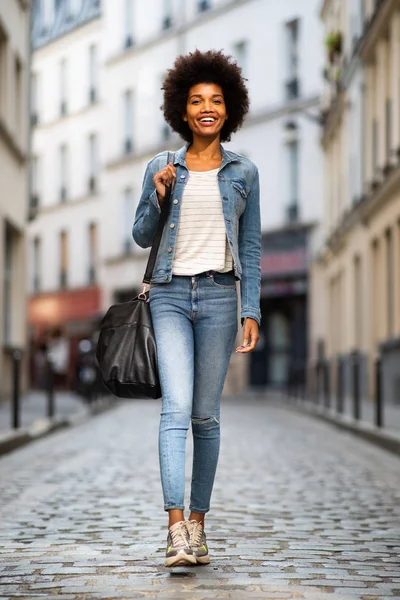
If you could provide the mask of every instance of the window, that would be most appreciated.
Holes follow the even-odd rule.
[[[354,323],[354,333],[355,349],[360,349],[362,345],[362,335],[363,313],[363,300],[361,256],[356,256],[354,260],[354,311],[353,315]]]
[[[38,293],[41,288],[41,241],[39,237],[35,237],[32,244],[33,248],[32,254],[33,258],[33,275],[32,288],[34,293]]]
[[[96,179],[98,171],[98,150],[97,135],[93,134],[89,136],[88,152],[89,150],[89,192],[94,193],[96,190]]]
[[[81,12],[82,6],[82,0],[66,0],[67,4],[67,20],[71,20],[76,18],[79,14]]]
[[[67,288],[68,283],[68,274],[69,262],[68,233],[65,231],[61,231],[59,241],[60,263],[59,284],[61,289]]]
[[[94,103],[97,98],[98,71],[97,54],[97,48],[94,44],[89,47],[89,103]]]
[[[288,222],[294,222],[298,220],[299,216],[299,206],[298,202],[299,188],[299,144],[297,139],[292,139],[287,145],[289,180],[289,202],[287,216]]]
[[[12,318],[12,299],[13,277],[14,247],[14,237],[12,227],[6,221],[5,226],[5,241],[4,264],[4,311],[3,315],[4,331],[4,344],[11,344]]]
[[[123,100],[124,130],[124,145],[123,149],[125,154],[131,153],[133,149],[133,93],[131,90],[127,90],[124,94]]]
[[[133,247],[132,229],[132,225],[134,216],[133,199],[133,189],[129,187],[125,189],[123,199],[123,252],[127,254],[131,252]]]
[[[31,125],[34,126],[39,122],[38,105],[38,100],[39,78],[37,73],[32,73],[31,78],[31,89],[30,93],[31,99],[30,98],[31,112]]]
[[[88,280],[90,284],[94,284],[96,280],[97,272],[96,273],[97,267],[97,226],[95,223],[91,223],[88,228],[89,255],[89,263]]]
[[[62,59],[59,66],[60,72],[60,114],[64,116],[67,112],[67,63],[66,59]]]
[[[387,229],[385,234],[386,246],[386,286],[387,308],[387,338],[392,338],[394,331],[394,288],[393,279],[394,275],[393,262],[393,238],[391,229]]]
[[[286,50],[286,70],[287,74],[286,83],[286,100],[296,99],[299,95],[298,64],[298,51],[299,29],[299,19],[295,19],[285,24]]]
[[[374,118],[372,124],[372,169],[373,177],[375,178],[378,165],[378,123],[376,118]]]
[[[0,26],[0,115],[5,116],[6,109],[7,105],[7,38]]]
[[[35,219],[37,212],[38,208],[40,204],[39,191],[39,157],[33,156],[31,163],[31,195],[29,203],[29,212],[28,216],[29,220]]]
[[[172,15],[173,8],[172,5],[172,0],[163,0],[163,12],[162,29],[166,30],[170,28],[171,28],[173,20]]]
[[[238,64],[242,69],[244,77],[247,75],[248,59],[248,41],[242,41],[234,45],[234,56]]]
[[[161,109],[158,113],[159,117],[159,121],[160,133],[162,141],[165,142],[170,139],[172,134],[172,130],[168,123],[165,121],[164,116]],[[161,73],[159,76],[159,86],[156,91],[157,95],[157,106],[163,105],[163,90],[162,90],[164,78],[165,78],[165,73]]]
[[[60,160],[60,201],[63,202],[67,199],[67,190],[68,168],[68,151],[67,146],[64,144],[60,146],[59,154]]]
[[[23,84],[22,65],[19,59],[16,56],[15,61],[15,87],[14,102],[15,118],[16,130],[19,136],[21,135],[22,120],[23,110],[22,97],[23,93],[22,86]]]
[[[211,8],[211,4],[210,0],[198,0],[198,12],[204,12],[210,9]]]
[[[135,0],[125,0],[124,27],[124,48],[128,48],[132,46],[134,42],[133,33],[133,8],[134,10],[133,1]]]
[[[39,7],[41,23],[42,27],[41,28],[43,33],[49,31],[53,25],[54,21],[54,0],[42,0]]]
[[[385,124],[386,128],[385,133],[385,151],[386,155],[385,157],[386,163],[390,163],[392,143],[392,131],[393,127],[392,120],[392,103],[390,98],[387,98],[385,105]]]

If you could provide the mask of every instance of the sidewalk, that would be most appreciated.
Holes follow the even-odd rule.
[[[400,405],[383,405],[383,426],[378,428],[375,424],[375,407],[374,403],[365,399],[361,401],[360,412],[360,419],[354,419],[352,398],[348,397],[344,399],[343,413],[337,413],[336,397],[330,396],[330,407],[324,406],[324,397],[320,397],[318,402],[292,395],[288,396],[283,393],[274,393],[273,397],[276,403],[313,415],[363,438],[395,453],[400,455]]]
[[[117,401],[109,396],[99,398],[91,405],[85,402],[83,398],[74,392],[69,391],[55,390],[54,395],[54,418],[47,418],[47,396],[45,391],[32,390],[22,397],[20,401],[20,427],[15,430],[12,426],[12,401],[0,403],[0,456],[59,429],[81,422],[93,415],[101,412],[117,405]]]
[[[47,408],[47,395],[45,391],[37,390],[32,390],[22,397],[20,403],[20,423],[21,427],[28,427],[33,424],[36,420],[46,418]],[[81,411],[86,411],[87,407],[82,398],[75,393],[70,391],[59,391],[57,389],[54,393],[55,403],[55,416],[60,417],[65,417]],[[12,428],[12,401],[7,401],[0,404],[0,431],[3,432]]]

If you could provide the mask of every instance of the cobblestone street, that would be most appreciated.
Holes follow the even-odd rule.
[[[56,598],[66,600],[97,598],[150,598],[165,600],[226,598],[233,599],[342,599],[382,600],[400,598],[400,458],[317,420],[254,399],[224,400],[222,410],[222,448],[212,507],[206,526],[212,563],[208,566],[169,570],[163,567],[166,535],[166,515],[163,511],[157,452],[159,401],[127,403],[71,429],[60,431],[0,459],[0,508],[1,598]]]

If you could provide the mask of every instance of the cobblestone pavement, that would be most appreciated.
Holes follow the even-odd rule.
[[[169,569],[163,567],[166,533],[166,516],[163,510],[157,458],[158,401],[128,403],[71,429],[61,431],[0,459],[0,514],[1,598],[54,598],[65,600],[105,598],[150,598],[159,600],[212,599],[382,600],[400,598],[400,458],[317,420],[254,399],[224,400],[222,411],[222,450],[212,508],[206,527],[212,560],[211,566]]]

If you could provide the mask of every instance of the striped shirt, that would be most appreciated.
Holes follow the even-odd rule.
[[[189,276],[210,270],[225,272],[233,270],[233,261],[231,251],[227,239],[225,224],[222,209],[222,203],[217,176],[219,168],[204,172],[189,171],[189,176],[182,196],[179,225],[172,271],[173,275],[184,275]]]

